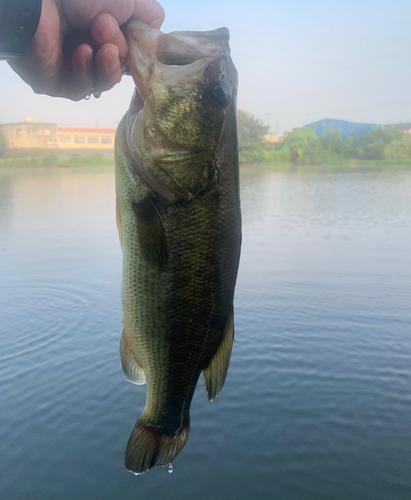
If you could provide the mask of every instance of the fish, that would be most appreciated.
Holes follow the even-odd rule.
[[[138,21],[130,21],[124,30],[129,49],[128,64],[136,87],[130,106],[117,129],[115,143],[116,215],[123,260],[121,294],[123,313],[123,331],[120,343],[121,364],[126,378],[134,384],[146,384],[146,402],[128,441],[125,457],[125,467],[137,475],[156,467],[171,464],[186,444],[190,427],[190,405],[201,372],[210,402],[218,396],[225,382],[234,340],[234,314],[233,301],[240,256],[241,232],[238,149],[236,117],[237,72],[230,56],[228,28],[204,32],[181,31],[165,34]]]

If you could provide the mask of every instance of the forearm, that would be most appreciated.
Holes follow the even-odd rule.
[[[8,60],[23,54],[30,43],[37,29],[41,12],[42,0],[0,0],[0,60]]]

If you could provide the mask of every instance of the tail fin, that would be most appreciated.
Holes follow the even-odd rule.
[[[181,428],[176,432],[171,434],[167,433],[162,429],[146,422],[140,417],[137,421],[128,442],[125,457],[125,465],[127,469],[137,474],[141,474],[157,466],[163,466],[172,462],[177,456],[186,444],[189,433],[189,425]]]

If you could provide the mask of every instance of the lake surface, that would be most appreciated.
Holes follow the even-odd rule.
[[[137,477],[124,469],[123,457],[128,437],[144,405],[145,389],[126,382],[121,370],[118,353],[122,317],[120,301],[121,257],[115,221],[114,172],[109,168],[81,168],[0,169],[0,499],[174,499],[178,500],[349,499],[409,499],[411,495],[411,171],[381,171],[283,172],[253,167],[242,169],[243,247],[235,304],[236,338],[227,382],[218,400],[209,404],[201,379],[192,404],[189,442],[174,463],[172,475],[163,467]]]

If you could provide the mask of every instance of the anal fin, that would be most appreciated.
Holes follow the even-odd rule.
[[[209,401],[213,401],[216,398],[223,388],[229,366],[232,349],[234,338],[234,323],[233,312],[231,312],[230,316],[229,316],[225,330],[223,339],[207,368],[203,370],[203,377],[205,386],[208,393],[208,397]]]
[[[120,355],[123,372],[128,380],[133,383],[139,385],[145,384],[146,382],[144,371],[135,354],[133,350],[131,342],[126,329],[124,327],[120,343]]]

